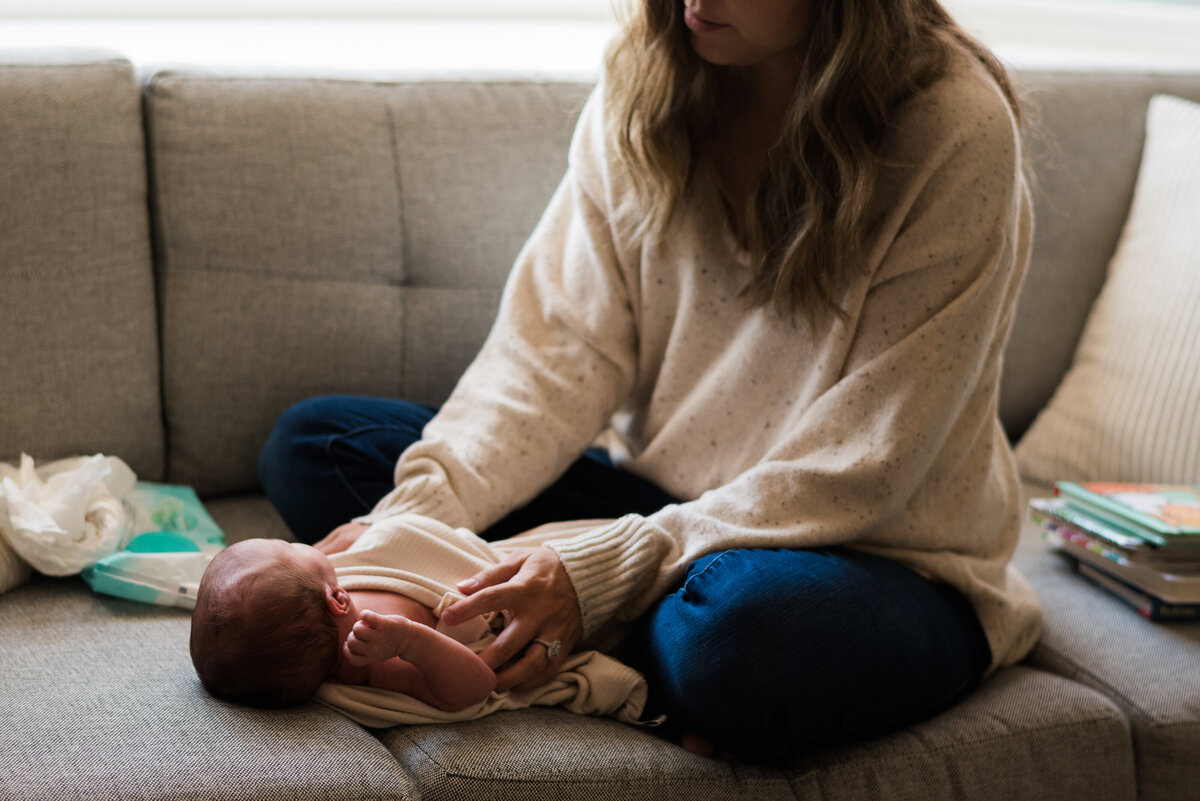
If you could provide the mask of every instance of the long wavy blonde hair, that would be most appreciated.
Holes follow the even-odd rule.
[[[818,5],[793,99],[783,119],[780,138],[770,150],[766,170],[750,198],[723,197],[733,233],[751,255],[751,270],[742,293],[753,305],[771,305],[784,316],[802,311],[811,323],[822,309],[843,315],[834,298],[837,287],[856,262],[868,231],[867,211],[881,167],[877,147],[897,106],[942,75],[955,51],[966,52],[983,64],[1000,86],[1020,121],[1019,103],[1007,71],[988,50],[962,30],[937,0],[812,0]],[[683,0],[635,0],[623,11],[622,31],[607,51],[605,83],[608,135],[628,168],[638,199],[639,235],[661,236],[705,159],[704,145],[718,130],[721,93],[729,72],[704,61],[692,49],[683,20]]]

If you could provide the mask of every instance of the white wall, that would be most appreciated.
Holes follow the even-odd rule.
[[[117,50],[141,65],[191,63],[291,69],[472,71],[496,69],[526,73],[595,74],[606,42],[615,29],[608,0],[0,0],[0,48],[19,47],[97,46]],[[1011,63],[1023,66],[1122,67],[1136,65],[1168,70],[1200,70],[1200,0],[943,0],[965,25]]]

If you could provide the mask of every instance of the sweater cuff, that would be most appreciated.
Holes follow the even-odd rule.
[[[652,589],[662,564],[671,546],[670,535],[640,515],[627,515],[611,524],[570,538],[547,543],[558,555],[572,582],[577,597],[586,640],[614,618],[631,620],[644,611],[644,596]]]

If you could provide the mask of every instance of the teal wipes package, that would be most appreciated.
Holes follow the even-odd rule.
[[[129,540],[124,549],[99,560],[80,574],[93,591],[137,601],[193,609],[200,579],[213,556],[225,546],[223,533],[206,511],[192,487],[139,481],[122,500],[130,523]]]

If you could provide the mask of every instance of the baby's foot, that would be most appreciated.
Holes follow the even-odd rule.
[[[344,645],[346,661],[351,665],[360,667],[381,662],[400,655],[404,650],[410,626],[415,625],[405,617],[397,615],[382,615],[368,610],[363,612],[348,636]]]

